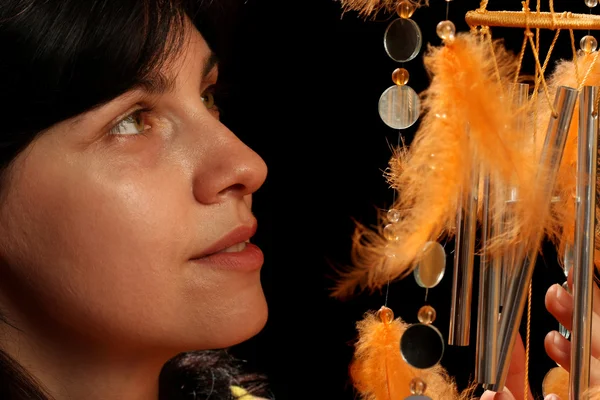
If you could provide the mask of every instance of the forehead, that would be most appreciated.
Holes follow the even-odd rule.
[[[175,90],[178,85],[194,83],[199,80],[202,81],[208,77],[211,81],[215,81],[217,76],[217,57],[212,51],[203,37],[193,25],[189,24],[186,28],[186,32],[184,37],[182,45],[177,53],[173,53],[160,69],[152,73],[140,82],[139,89],[151,94],[163,94]]]
[[[177,66],[181,68],[188,66],[201,67],[200,72],[210,72],[204,70],[211,69],[215,64],[214,55],[207,42],[198,30],[192,23],[188,21],[185,27],[185,34],[183,38],[183,44],[179,53],[175,56],[171,66]]]

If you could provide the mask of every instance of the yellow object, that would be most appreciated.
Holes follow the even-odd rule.
[[[245,400],[257,400],[260,399],[248,393],[244,388],[237,386],[231,386],[231,391],[233,395],[236,399]]]

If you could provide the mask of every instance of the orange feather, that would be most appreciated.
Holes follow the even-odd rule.
[[[401,0],[340,0],[343,11],[357,11],[360,16],[367,17],[371,16],[375,17],[376,14],[381,11],[390,12],[395,12]],[[422,6],[428,6],[428,0],[407,0],[416,8]]]
[[[403,360],[399,346],[401,337],[408,325],[399,318],[393,320],[393,312],[388,308],[383,306],[378,313],[368,312],[363,319],[357,323],[359,338],[355,346],[355,352],[354,359],[350,367],[350,374],[352,381],[362,400],[390,400],[403,399],[411,395],[410,388],[410,383],[413,378],[420,377],[427,384],[425,394],[435,400],[466,400],[470,398],[475,386],[470,387],[461,393],[457,390],[456,385],[443,368],[439,365],[428,370],[418,370],[410,366]]]
[[[380,222],[375,230],[358,225],[353,238],[352,257],[353,267],[342,273],[333,294],[337,297],[348,297],[358,289],[378,290],[389,282],[406,276],[415,266],[427,241],[454,234],[456,214],[463,192],[470,182],[472,173],[480,168],[493,174],[497,182],[516,185],[520,188],[520,215],[531,215],[537,200],[532,185],[535,169],[532,140],[527,140],[517,118],[523,110],[516,110],[506,89],[508,81],[512,83],[516,68],[516,57],[504,50],[501,42],[495,42],[492,46],[480,36],[460,33],[453,42],[440,47],[431,47],[424,58],[426,68],[432,77],[431,85],[423,94],[424,117],[409,149],[398,149],[390,161],[387,179],[400,195],[393,207],[400,212],[401,220],[394,225],[394,241],[383,236],[385,222]],[[489,251],[498,251],[501,247],[530,235],[534,224],[526,224],[524,218],[514,218],[512,226],[508,228],[505,235],[490,243]],[[500,218],[505,203],[499,201],[492,205]]]

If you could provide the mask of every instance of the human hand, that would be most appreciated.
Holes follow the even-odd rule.
[[[545,301],[547,310],[567,329],[571,330],[572,326],[573,302],[573,296],[558,284],[550,287],[546,295]],[[592,357],[590,367],[590,386],[595,386],[600,385],[600,306],[600,289],[594,284],[593,295],[592,333],[591,346]],[[557,331],[552,331],[546,337],[544,343],[546,351],[550,358],[566,370],[570,372],[570,357],[571,343],[566,339]],[[569,279],[569,286],[571,286],[571,279]]]
[[[526,357],[524,345],[520,334],[517,338],[513,351],[510,362],[509,370],[507,376],[504,390],[500,392],[487,391],[481,396],[480,400],[514,400],[517,398],[524,398],[526,369],[525,364]],[[528,400],[533,400],[533,396],[531,390],[528,390]]]
[[[513,400],[517,398],[514,394],[524,393],[525,368],[525,354],[522,341],[519,337],[515,346],[504,391],[500,393],[486,391],[480,400]],[[566,328],[570,330],[572,326],[573,298],[562,286],[557,284],[550,287],[546,294],[545,301],[548,311]],[[590,386],[600,385],[600,329],[597,328],[600,324],[600,289],[594,285],[593,295],[594,310],[591,325],[597,329],[592,329],[592,358],[590,368]],[[570,371],[570,357],[571,343],[556,331],[552,331],[546,337],[544,343],[546,351],[553,360],[567,371]],[[550,394],[544,400],[559,400],[558,396]],[[529,393],[529,399],[533,399],[531,393]],[[569,278],[569,287],[572,282]]]

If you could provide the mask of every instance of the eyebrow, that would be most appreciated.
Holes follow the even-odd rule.
[[[161,72],[157,71],[139,82],[136,86],[150,94],[162,94],[167,93],[173,90],[175,86],[175,79],[167,76]],[[209,56],[206,58],[202,72],[202,79],[206,78],[218,64],[218,58],[214,52],[210,52]]]

